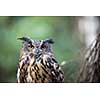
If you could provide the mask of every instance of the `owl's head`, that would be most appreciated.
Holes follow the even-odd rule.
[[[23,38],[18,38],[18,39],[23,41],[23,49],[24,53],[32,53],[36,56],[38,56],[44,54],[52,53],[51,44],[55,43],[54,42],[52,39],[40,40],[33,40],[27,37],[21,37]]]

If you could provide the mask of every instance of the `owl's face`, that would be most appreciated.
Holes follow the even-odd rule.
[[[52,39],[42,40],[33,40],[29,38],[25,37],[21,37],[23,38],[17,38],[23,41],[23,47],[24,53],[32,53],[36,56],[42,55],[43,54],[47,54],[52,52],[51,49],[51,44],[53,44],[54,43]]]

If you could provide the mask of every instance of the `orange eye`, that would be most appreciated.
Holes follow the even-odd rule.
[[[28,44],[29,49],[30,48],[34,48],[34,46],[30,44]]]
[[[46,45],[43,44],[41,47],[42,49],[47,47],[46,46]]]

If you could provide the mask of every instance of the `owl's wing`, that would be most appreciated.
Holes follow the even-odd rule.
[[[56,83],[64,82],[64,75],[62,70],[61,69],[61,68],[58,63],[53,56],[45,55],[44,54],[42,61],[41,59],[41,63],[47,71],[49,75],[51,80],[49,81],[52,82],[58,82]]]

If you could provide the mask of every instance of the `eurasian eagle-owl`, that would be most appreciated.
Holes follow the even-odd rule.
[[[51,82],[55,83],[64,82],[64,75],[62,70],[57,61],[56,61],[51,48],[51,44],[53,44],[54,43],[52,39],[40,40],[33,40],[29,38],[25,37],[21,37],[23,38],[18,38],[18,39],[23,41],[23,45],[21,50],[19,62],[17,74],[17,79],[18,83],[53,83]]]

